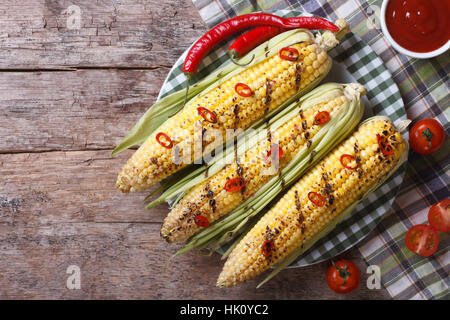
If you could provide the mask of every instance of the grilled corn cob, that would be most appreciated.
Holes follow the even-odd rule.
[[[232,251],[218,279],[217,286],[222,287],[229,287],[249,279],[259,274],[288,256],[297,248],[312,246],[311,241],[317,241],[317,235],[329,225],[333,224],[339,215],[368,192],[381,180],[394,171],[393,169],[404,159],[407,152],[407,145],[388,118],[375,118],[361,125],[355,133],[320,162],[278,201],[243,238]]]
[[[358,84],[340,85],[336,84],[319,86],[315,91],[321,92],[322,87],[327,88],[331,87],[333,93],[325,97],[313,105],[308,106],[308,99],[300,104],[294,116],[273,131],[269,127],[264,138],[235,159],[233,163],[227,165],[221,170],[192,189],[170,212],[164,221],[160,234],[169,242],[183,241],[205,226],[197,223],[196,217],[200,216],[211,223],[230,212],[248,199],[272,178],[278,175],[281,171],[300,151],[307,152],[312,152],[312,145],[315,135],[323,128],[325,124],[332,119],[339,113],[344,113],[347,109],[351,100],[359,101],[361,93],[365,92],[364,87]],[[226,189],[227,181],[238,179],[244,184],[240,190],[230,191]],[[329,117],[322,123],[318,123],[320,114]],[[272,151],[279,154],[279,159],[272,158]],[[276,163],[270,160],[279,160]]]
[[[254,123],[279,107],[297,93],[305,92],[311,89],[331,69],[331,60],[325,51],[337,44],[336,38],[331,44],[318,34],[317,43],[311,33],[309,40],[288,46],[298,51],[299,55],[295,61],[285,60],[277,53],[233,76],[213,89],[191,100],[181,111],[161,125],[142,145],[134,154],[120,171],[116,184],[117,188],[125,193],[144,190],[196,160],[194,146],[195,137],[200,137],[202,151],[213,148],[222,142],[215,141],[215,137],[206,138],[208,130],[219,129],[224,137],[227,129],[246,129]],[[243,83],[250,88],[252,95],[247,97],[236,93],[236,87],[237,83]],[[174,156],[184,159],[182,163],[173,161]],[[346,29],[345,21],[341,24],[341,29]]]

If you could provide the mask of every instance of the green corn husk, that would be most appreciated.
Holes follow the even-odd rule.
[[[178,195],[183,194],[196,185],[202,182],[222,169],[224,165],[233,161],[235,154],[234,148],[229,148],[217,156],[216,156],[210,164],[202,166],[179,179],[174,179],[170,176],[168,180],[163,181],[158,191],[164,190],[160,196],[148,204],[145,208],[150,209],[158,205],[175,197],[182,198]],[[262,119],[258,121],[248,130],[237,137],[237,154],[240,155],[257,143],[262,130],[266,130],[269,126],[271,130],[275,130],[280,126],[290,119],[297,111],[298,102],[304,101],[310,95],[305,95],[299,99],[300,93],[294,96],[281,106],[277,114],[268,120]],[[323,79],[324,76],[317,79],[309,85],[312,89]],[[146,199],[155,194],[153,191]],[[174,180],[179,182],[173,183]],[[175,205],[175,202],[170,205]]]
[[[221,169],[225,163],[230,163],[229,159],[234,157],[234,150],[229,150],[215,157],[212,162],[197,169],[190,169],[190,173],[179,179],[172,179],[171,177],[161,182],[160,188],[145,198],[144,202],[156,193],[163,191],[161,195],[146,206],[147,210],[176,197],[181,200],[180,192],[182,194],[197,184],[201,182]],[[237,137],[238,141],[244,139],[252,143],[256,143],[255,136],[250,133],[254,130],[258,130],[267,125],[269,119],[269,126],[284,116],[295,107],[293,101],[298,101],[303,96],[318,85],[328,73],[331,68],[331,63],[325,73],[316,79],[303,89],[299,91],[279,107],[269,113],[266,117],[257,121],[244,133],[241,136]],[[276,54],[282,48],[303,41],[313,41],[313,36],[309,31],[299,29],[282,33],[292,32],[290,36],[275,44],[272,49],[269,49],[270,54],[265,54],[255,57],[256,63]],[[230,73],[224,80],[243,70],[243,67]],[[334,34],[325,32],[322,37],[328,37],[335,39]],[[212,89],[219,84],[215,83],[205,90],[206,92]],[[246,150],[240,147],[237,154],[240,154]]]
[[[258,288],[267,282],[285,268],[287,267],[310,248],[319,240],[332,231],[338,224],[346,219],[355,209],[358,204],[369,196],[373,192],[386,182],[391,176],[407,159],[409,146],[406,140],[404,141],[407,145],[395,167],[375,185],[371,188],[358,200],[350,205],[322,230],[310,239],[302,246],[295,250],[289,255],[277,264],[274,269],[257,287]],[[382,116],[376,116],[363,121],[360,126],[368,122],[380,119],[392,121],[388,117]]]
[[[190,188],[203,181],[221,169],[225,163],[229,163],[230,157],[234,157],[234,151],[227,151],[215,157],[212,162],[206,165],[186,168],[185,175],[175,174],[175,178],[171,176],[160,182],[160,187],[146,197],[144,202],[157,193],[163,192],[158,198],[146,205],[146,209],[150,209],[164,202],[170,202],[170,206],[174,206]],[[245,59],[246,56],[256,54],[252,64],[247,65],[247,68],[275,54],[282,48],[303,41],[314,41],[319,43],[323,47],[329,50],[335,46],[348,30],[347,23],[343,20],[339,20],[335,23],[341,28],[336,34],[326,30],[323,34],[317,34],[315,40],[313,35],[308,30],[298,29],[285,32],[273,38],[259,46],[241,59]],[[258,130],[269,124],[267,119],[272,119],[269,123],[270,124],[284,116],[292,110],[294,101],[300,101],[300,97],[306,94],[321,82],[331,68],[331,63],[329,69],[320,77],[314,81],[307,87],[300,91],[283,104],[278,108],[270,113],[264,118],[257,121],[244,133],[237,137],[238,143],[244,139],[249,141],[254,144],[256,141],[251,129]],[[230,77],[244,69],[240,67],[219,82],[212,85],[204,92],[212,89]],[[239,148],[238,153],[239,155],[247,149]],[[259,51],[262,47],[264,52]],[[283,34],[283,38],[279,39]]]
[[[251,63],[245,67],[239,66],[228,61],[225,65],[219,68],[203,79],[190,87],[188,95],[188,102],[194,100],[197,96],[208,92],[215,88],[233,76],[275,54],[282,48],[303,41],[314,41],[314,37],[310,31],[302,29],[293,29],[280,34],[260,45],[248,53],[248,56],[255,55],[255,57]],[[170,117],[174,115],[183,108],[185,94],[185,90],[183,89],[169,95],[158,101],[146,111],[127,135],[116,147],[111,154],[113,155],[117,154],[131,147],[143,142],[155,131]],[[245,56],[237,61],[245,61]]]
[[[187,242],[175,255],[181,254],[195,248],[209,247],[213,250],[226,243],[237,234],[243,230],[249,220],[264,209],[277,195],[287,189],[294,183],[311,167],[321,159],[351,132],[357,125],[361,119],[364,111],[363,102],[361,98],[361,92],[364,88],[358,84],[346,84],[329,83],[320,86],[301,98],[298,103],[294,103],[285,109],[283,114],[278,115],[272,122],[275,128],[283,124],[297,114],[299,109],[305,109],[343,94],[348,96],[349,102],[345,103],[339,112],[326,124],[320,130],[313,138],[311,147],[304,146],[289,164],[281,171],[280,175],[272,178],[251,197],[223,218],[194,234]],[[359,88],[360,93],[354,88]]]
[[[271,56],[275,55],[281,48],[304,41],[318,42],[320,46],[328,50],[334,47],[338,42],[348,31],[348,26],[345,20],[340,19],[335,23],[340,29],[336,34],[326,30],[322,35],[320,32],[314,40],[314,35],[308,30],[304,29],[295,29],[284,32],[270,39],[257,47],[241,58],[236,61],[241,64],[247,63],[248,57],[254,56],[253,60],[244,67],[235,64],[229,61],[207,76],[203,79],[191,86],[187,96],[188,102],[195,100],[196,97],[205,93],[215,88],[228,79],[233,76]],[[184,89],[170,94],[158,101],[151,107],[144,114],[121,142],[115,148],[111,153],[114,155],[143,142],[155,131],[170,117],[174,115],[183,108],[185,93]],[[305,93],[313,88],[311,85],[308,90],[304,90]]]

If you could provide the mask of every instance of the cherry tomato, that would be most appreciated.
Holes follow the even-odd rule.
[[[445,132],[441,124],[437,120],[433,119],[424,119],[419,121],[410,129],[409,136],[409,140],[411,148],[416,152],[420,154],[430,154],[438,150],[443,144],[445,140]]]
[[[438,231],[443,232],[450,232],[450,199],[444,199],[431,207],[428,213],[428,220],[432,228]]]
[[[405,240],[407,248],[411,251],[424,257],[431,256],[437,249],[439,242],[438,234],[431,226],[422,224],[414,226],[408,230]]]
[[[335,292],[344,294],[352,291],[357,288],[360,282],[360,271],[356,265],[352,262],[348,260],[340,260],[332,264],[328,270],[326,276],[327,282],[330,288]]]

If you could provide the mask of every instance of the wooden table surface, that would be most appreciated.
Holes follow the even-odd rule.
[[[362,270],[362,283],[356,291],[346,296],[335,295],[327,286],[325,279],[328,262],[304,268],[286,270],[260,289],[254,289],[258,279],[231,289],[219,289],[214,285],[223,263],[218,255],[210,257],[189,253],[175,259],[164,273],[163,266],[176,249],[160,239],[159,232],[161,223],[169,208],[164,205],[150,211],[144,209],[142,203],[145,194],[122,195],[114,187],[117,172],[133,151],[127,151],[114,158],[109,157],[111,151],[155,99],[172,64],[192,42],[207,30],[191,0],[80,0],[76,1],[36,0],[21,1],[5,0],[0,3],[0,298],[9,299],[307,299],[388,299],[385,290],[370,290],[366,288],[366,265],[355,248],[342,255],[353,260]],[[79,266],[81,273],[81,289],[67,289],[67,268],[72,265]],[[76,9],[80,8],[80,29],[73,28]]]

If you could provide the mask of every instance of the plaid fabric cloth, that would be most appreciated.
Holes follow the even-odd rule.
[[[450,297],[449,287],[450,257],[449,247],[450,239],[448,233],[440,233],[440,244],[437,252],[431,258],[423,258],[410,252],[405,246],[404,239],[406,231],[413,225],[427,222],[427,213],[430,206],[442,199],[450,196],[449,187],[449,145],[448,141],[439,151],[429,156],[422,156],[410,151],[406,173],[403,184],[390,212],[367,238],[357,246],[368,265],[378,265],[381,270],[382,285],[394,299],[444,299]],[[401,92],[407,113],[409,119],[436,118],[444,127],[448,136],[450,132],[450,126],[448,122],[450,98],[449,93],[450,51],[436,58],[424,60],[413,59],[397,53],[382,34],[379,24],[379,14],[382,0],[365,1],[361,0],[304,0],[300,1],[290,0],[193,0],[207,26],[212,27],[229,17],[254,11],[285,9],[294,9],[325,17],[333,21],[339,18],[344,18],[349,22],[352,32],[360,37],[377,53],[391,73]]]

